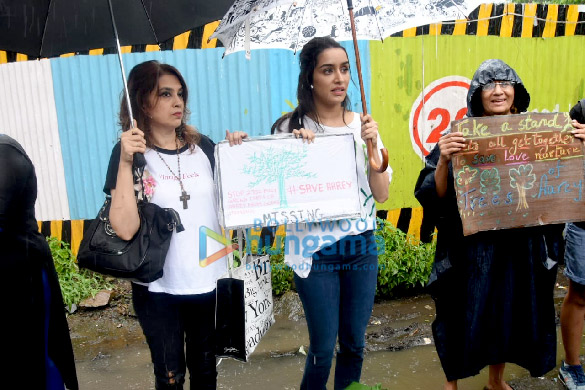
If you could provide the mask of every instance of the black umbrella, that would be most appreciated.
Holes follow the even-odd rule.
[[[221,19],[231,5],[232,0],[62,0],[0,0],[0,50],[23,53],[33,57],[54,57],[65,53],[85,51],[91,49],[117,47],[126,97],[132,122],[132,112],[130,107],[123,64],[119,45],[158,44],[191,29]]]
[[[53,57],[65,53],[85,51],[89,49],[116,47],[112,25],[112,19],[109,7],[110,0],[0,0],[0,50],[18,52],[34,57]],[[111,0],[112,10],[116,21],[121,45],[158,44],[186,31],[222,18],[233,1],[228,0]]]

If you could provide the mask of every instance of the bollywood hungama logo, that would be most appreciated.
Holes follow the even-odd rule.
[[[264,249],[266,254],[273,255],[280,254],[284,246],[284,255],[293,254],[309,257],[319,248],[323,248],[327,255],[331,254],[327,250],[339,251],[339,255],[350,255],[371,253],[372,254],[380,254],[384,252],[384,245],[380,237],[375,236],[374,243],[368,244],[364,238],[359,234],[355,235],[349,232],[353,226],[360,234],[369,230],[378,230],[381,226],[372,226],[364,220],[358,220],[354,225],[351,220],[344,219],[336,221],[324,221],[320,223],[298,223],[285,225],[285,237],[276,235],[276,226],[270,226],[277,248],[272,249],[272,240],[267,237],[264,238],[251,234],[251,228],[246,229],[246,245],[243,249],[245,253],[252,254],[254,245],[259,249]],[[199,265],[204,268],[232,252],[240,256],[238,245],[232,242],[224,236],[205,226],[201,226],[199,230]],[[344,246],[338,248],[332,247],[342,236],[326,234],[337,230],[341,232],[348,232],[351,237],[348,254]],[[207,247],[208,237],[226,246],[224,248],[209,255],[207,253]],[[263,227],[260,219],[256,219],[254,228]],[[296,234],[304,232],[300,239]]]
[[[199,263],[201,267],[205,267],[220,259],[228,254],[233,252],[237,255],[239,255],[237,244],[232,244],[229,239],[209,228],[205,226],[201,226],[199,230]],[[220,250],[209,255],[207,255],[207,239],[210,238],[226,246]]]

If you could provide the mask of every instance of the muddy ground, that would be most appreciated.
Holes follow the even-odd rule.
[[[132,308],[129,282],[117,282],[112,301],[108,306],[100,309],[81,309],[68,317],[77,364],[80,386],[81,390],[106,389],[145,389],[154,388],[149,353],[139,325]],[[366,341],[366,356],[362,381],[371,385],[378,383],[389,389],[441,389],[443,379],[439,361],[433,346],[431,327],[435,312],[432,300],[425,293],[396,299],[377,301],[367,330]],[[275,300],[275,312],[276,322],[260,344],[249,363],[244,363],[223,359],[219,365],[218,389],[298,389],[308,342],[302,307],[295,293],[289,293]],[[531,378],[525,370],[511,365],[505,377],[516,390],[564,389],[556,378],[558,371],[554,370],[542,378]],[[555,301],[558,314],[568,283],[560,271],[555,292]],[[460,389],[482,389],[486,377],[484,372],[479,376],[461,382]],[[563,357],[559,331],[558,360]]]

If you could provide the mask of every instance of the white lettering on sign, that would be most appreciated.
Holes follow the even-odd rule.
[[[262,337],[274,322],[273,309],[271,275],[269,256],[264,256],[255,259],[240,268],[245,274],[244,280],[245,284],[244,288],[245,292],[245,309],[246,327],[245,331],[246,345],[246,351],[247,355],[251,354],[254,350]]]

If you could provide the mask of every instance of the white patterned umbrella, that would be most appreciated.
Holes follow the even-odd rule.
[[[236,0],[222,20],[211,38],[218,38],[226,48],[224,55],[244,50],[248,59],[252,49],[269,48],[281,48],[295,51],[300,50],[312,37],[329,36],[339,41],[353,40],[356,57],[357,72],[359,80],[363,112],[368,113],[361,71],[361,66],[357,40],[382,40],[394,33],[411,27],[464,17],[482,2],[478,0],[284,0]],[[374,152],[372,142],[368,139],[367,151],[371,168],[382,173],[386,170],[388,162],[388,151],[382,148],[382,164],[378,166],[372,157]]]
[[[264,48],[281,48],[299,51],[306,42],[316,36],[329,36],[339,41],[352,40],[352,35],[347,0],[236,0],[222,20],[211,38],[217,38],[224,44],[226,55],[238,51]],[[356,36],[358,40],[381,40],[395,33],[408,28],[444,21],[465,18],[470,12],[481,4],[481,0],[353,0]]]

